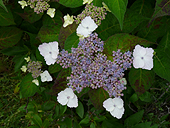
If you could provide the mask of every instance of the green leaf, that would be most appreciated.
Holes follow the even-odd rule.
[[[0,6],[0,26],[4,26],[15,25],[15,22],[14,21],[13,16],[10,10],[7,12],[2,8]]]
[[[106,118],[107,117],[103,116],[98,115],[100,116],[95,116],[94,119],[96,122],[100,122],[105,120]]]
[[[138,99],[138,97],[136,93],[135,93],[130,97],[129,101],[133,103],[137,101]]]
[[[67,128],[72,128],[72,119],[68,118],[67,116],[64,121],[67,126]]]
[[[125,128],[123,125],[123,124],[110,120],[107,119],[103,121],[102,124],[102,128]]]
[[[129,74],[129,80],[130,84],[137,94],[140,95],[144,93],[151,87],[154,82],[155,74],[152,69],[150,72],[149,70],[137,69],[131,68]]]
[[[63,106],[60,104],[59,109],[60,107],[60,115],[64,114],[67,109],[67,105]]]
[[[64,47],[65,50],[70,51],[71,51],[72,46],[73,48],[77,48],[78,46],[79,41],[79,37],[77,35],[75,31],[74,33],[73,33],[69,36],[68,37],[65,42]]]
[[[81,126],[76,122],[73,123],[73,128],[81,128]]]
[[[49,128],[50,123],[48,118],[46,119],[45,120],[42,125],[43,128]]]
[[[61,68],[60,64],[55,63],[55,64],[50,65],[48,69],[49,73],[51,74],[61,71],[62,67]]]
[[[158,126],[160,125],[156,124],[150,127],[151,128],[158,128]]]
[[[81,117],[79,118],[83,118],[84,113],[84,109],[83,105],[79,100],[78,103],[78,107],[76,109],[76,113]]]
[[[27,98],[34,95],[37,91],[38,89],[37,85],[35,85],[32,81],[33,79],[31,74],[30,73],[26,75],[23,79],[20,85],[20,92],[22,96],[23,99],[24,97]]]
[[[91,123],[90,126],[90,128],[95,128],[95,124],[93,123]]]
[[[123,28],[123,23],[125,12],[126,12],[127,0],[104,0],[104,2],[115,16],[118,20],[120,25],[121,31]]]
[[[26,104],[21,106],[21,107],[18,108],[18,110],[22,112],[26,112],[26,109],[29,113],[29,111],[33,111],[34,113],[35,110],[34,105],[32,103],[28,103],[27,107],[26,108]]]
[[[108,97],[109,99],[109,95],[108,92],[107,92],[102,88],[98,88],[100,89],[91,89],[88,94],[89,94],[90,99],[96,109],[103,109],[103,103]]]
[[[134,126],[131,128],[150,128],[150,126],[152,122],[144,122],[146,123],[141,123]]]
[[[57,105],[55,108],[55,112],[56,116],[59,116],[59,111],[60,107]]]
[[[20,71],[20,68],[24,65],[25,61],[24,59],[25,55],[17,55],[13,58],[13,62],[15,62],[14,70],[15,72]]]
[[[162,39],[160,43],[155,51],[156,51],[156,55],[154,55],[154,65],[153,70],[154,70],[156,74],[165,79],[169,81],[170,83],[170,74],[169,76],[170,69],[170,65],[169,67],[170,61],[170,49],[169,51],[170,47],[170,32],[167,32],[167,33]]]
[[[142,110],[132,115],[125,120],[125,122],[124,122],[126,127],[130,127],[140,122],[142,119],[144,112],[144,110]]]
[[[55,102],[53,101],[49,101],[45,102],[42,106],[42,109],[45,111],[49,111],[50,110],[55,106]]]
[[[83,5],[83,0],[59,0],[59,3],[67,7],[74,8],[78,7]]]
[[[7,8],[4,6],[6,5],[4,5],[2,0],[0,0],[0,6],[7,12],[8,12]]]
[[[39,126],[40,128],[42,125],[42,121],[39,115],[38,114],[34,114],[33,112],[31,119],[34,123],[35,124]]]
[[[102,0],[93,0],[92,2],[94,6],[102,7],[103,5],[102,4]]]
[[[151,23],[151,22],[157,18],[158,17],[165,16],[166,15],[170,15],[170,1],[168,0],[156,0],[155,12],[154,13],[152,16],[151,20],[150,21],[150,25]]]
[[[81,120],[79,124],[88,124],[90,120],[90,119],[89,115],[85,115],[87,116],[82,120]]]
[[[152,100],[151,96],[152,96],[147,90],[146,92],[139,96],[140,100],[146,102],[151,102]]]
[[[58,41],[58,38],[61,26],[62,26],[62,22],[61,17],[62,19],[62,13],[59,11],[57,11],[54,17],[55,18],[51,18],[47,15],[44,15],[43,20],[43,25],[40,30],[37,36],[38,39],[42,42],[46,42],[46,43],[54,41]]]
[[[18,43],[21,38],[23,31],[15,27],[1,27],[0,30],[0,49],[11,47]]]

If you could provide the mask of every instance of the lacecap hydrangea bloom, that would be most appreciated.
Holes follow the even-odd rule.
[[[140,68],[150,70],[153,68],[153,54],[154,50],[151,48],[145,48],[139,45],[136,45],[134,50],[133,53],[133,64],[134,68]]]
[[[47,65],[50,65],[55,63],[58,55],[59,53],[58,42],[54,41],[55,42],[44,43],[40,45],[39,44],[38,50],[39,48],[40,53],[44,58],[46,62]]]
[[[87,37],[98,27],[94,21],[90,16],[86,16],[81,22],[77,28],[76,30],[77,34],[84,35],[82,36]]]
[[[124,106],[124,103],[122,99],[120,98],[109,98],[103,102],[103,107],[108,111],[109,111],[112,116],[118,118],[118,119],[122,118],[122,114],[123,115],[125,110],[123,106]]]
[[[66,105],[71,108],[75,107],[75,109],[78,105],[78,100],[77,96],[76,96],[71,88],[66,88],[65,90],[60,92],[59,94],[58,92],[57,100],[60,104],[65,105]]]
[[[68,14],[64,16],[64,22],[63,27],[66,27],[74,22],[73,16],[71,16]]]
[[[51,76],[47,70],[44,71],[44,72],[40,74],[41,78],[42,83],[43,82],[45,82],[48,81],[46,82],[52,81],[52,77]]]

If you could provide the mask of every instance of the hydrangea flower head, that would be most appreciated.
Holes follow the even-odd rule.
[[[39,48],[40,53],[44,58],[46,62],[47,65],[50,65],[55,63],[58,55],[59,54],[58,43],[59,42],[53,41],[55,42],[51,42],[47,44],[48,43],[44,43],[40,45],[39,44],[38,50]]]
[[[153,68],[153,54],[154,50],[151,48],[145,48],[139,45],[136,45],[134,50],[133,53],[133,59],[134,57],[133,62],[134,69],[135,68],[140,68],[150,70]]]
[[[77,96],[76,96],[71,88],[67,88],[63,91],[62,91],[59,93],[58,94],[57,100],[60,104],[65,105],[66,105],[71,108],[74,107],[76,108],[78,105],[78,100]]]
[[[86,3],[90,4],[93,0],[83,0],[83,4],[87,4]]]
[[[26,1],[22,0],[23,1],[18,1],[18,2],[21,6],[23,10],[25,6],[28,6]]]
[[[64,22],[63,27],[65,27],[73,23],[74,21],[73,16],[71,16],[68,14],[64,16]]]
[[[87,37],[98,27],[94,21],[90,16],[86,16],[81,22],[81,25],[80,23],[76,30],[77,32],[77,34],[84,35],[82,36]]]
[[[41,81],[44,82],[49,81],[47,82],[52,81],[52,77],[51,76],[47,70],[44,71],[44,72],[40,74],[41,78]]]
[[[109,111],[112,116],[118,118],[118,119],[122,118],[123,113],[124,115],[124,110],[125,110],[123,106],[124,104],[123,100],[120,98],[115,98],[111,99],[113,98],[109,98],[103,102],[103,107],[108,111]]]
[[[52,18],[54,18],[55,12],[55,8],[50,8],[47,10],[47,14]]]

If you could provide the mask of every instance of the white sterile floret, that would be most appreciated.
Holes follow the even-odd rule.
[[[20,69],[24,72],[28,71],[27,70],[27,68],[24,64]]]
[[[58,44],[59,43],[55,41],[53,42],[48,43],[44,43],[40,45],[39,44],[38,50],[39,48],[40,53],[44,58],[46,62],[47,65],[50,65],[55,63],[59,53]]]
[[[136,45],[134,50],[133,53],[133,64],[134,68],[140,68],[150,70],[153,68],[153,54],[154,50],[151,48],[145,48],[139,45]]]
[[[103,102],[103,107],[108,111],[109,111],[112,116],[118,118],[118,119],[122,118],[123,113],[124,115],[124,110],[125,110],[123,106],[124,106],[124,103],[122,99],[120,98],[115,98],[111,99],[113,98],[109,98]]]
[[[27,62],[31,61],[30,60],[30,56],[24,58],[26,61]]]
[[[36,79],[32,80],[32,82],[36,84],[38,87],[39,85],[39,81]]]
[[[123,78],[119,80],[121,84],[126,85],[127,83],[126,79],[124,78]]]
[[[83,0],[83,4],[87,4],[86,3],[90,4],[93,0]]]
[[[18,2],[21,6],[23,10],[25,6],[28,6],[26,1],[22,0],[23,1],[18,1]]]
[[[52,18],[54,17],[55,13],[55,8],[50,8],[47,10],[47,14]]]
[[[77,36],[79,34],[85,36],[83,37],[88,37],[98,26],[97,25],[94,21],[90,16],[86,16],[81,22],[77,28],[76,30],[77,32]]]
[[[70,15],[68,14],[64,16],[64,22],[63,27],[66,27],[74,22],[73,15],[70,17]]]
[[[52,77],[51,76],[47,70],[44,71],[44,72],[40,74],[41,78],[42,83],[43,82],[45,82],[48,81],[46,82],[52,81]]]
[[[62,91],[59,93],[58,94],[57,100],[60,104],[65,105],[66,105],[71,108],[74,107],[76,108],[78,105],[78,100],[77,96],[76,96],[71,88],[67,88],[63,91]]]

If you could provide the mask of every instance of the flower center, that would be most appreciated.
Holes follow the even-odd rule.
[[[144,57],[141,57],[141,59],[144,59]]]
[[[69,97],[71,96],[67,96],[67,99],[71,98]]]
[[[49,52],[49,54],[52,54],[52,52]]]
[[[116,105],[114,105],[112,106],[116,107]]]
[[[86,27],[86,29],[89,29],[89,27]]]

